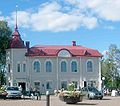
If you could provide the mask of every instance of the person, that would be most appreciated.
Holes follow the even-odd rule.
[[[34,94],[35,95],[37,100],[41,100],[41,94],[39,90],[35,89]]]
[[[20,84],[19,89],[22,93],[22,86]]]
[[[113,88],[111,95],[112,96],[116,96],[117,95],[117,91],[114,89]]]
[[[33,92],[33,90],[31,86],[29,92],[29,97],[31,97],[31,95]]]

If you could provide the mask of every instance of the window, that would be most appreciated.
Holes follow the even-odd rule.
[[[8,71],[10,74],[10,64],[8,64]]]
[[[34,64],[34,71],[36,72],[40,72],[40,63],[37,61],[35,61]]]
[[[17,72],[20,72],[20,64],[17,64]]]
[[[46,72],[52,72],[52,65],[50,61],[47,61],[46,64]]]
[[[61,84],[61,90],[63,87],[65,91],[67,88],[67,81],[62,81]]]
[[[92,72],[93,70],[93,68],[92,61],[88,61],[87,64],[87,72]]]
[[[66,63],[67,62],[63,61],[61,63],[61,72],[67,72],[67,68]]]
[[[34,85],[36,90],[40,90],[40,82],[34,82]]]
[[[26,64],[24,62],[23,67],[23,72],[27,71],[26,70]]]
[[[46,83],[46,89],[52,89],[52,81],[51,83],[50,81]]]
[[[72,73],[73,72],[77,72],[77,62],[76,61],[72,61],[71,66]]]

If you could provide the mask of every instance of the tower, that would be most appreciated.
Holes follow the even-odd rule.
[[[27,76],[25,70],[26,72],[26,66],[27,62],[26,61],[26,57],[25,55],[27,51],[26,45],[25,47],[24,42],[21,38],[20,34],[18,30],[17,19],[17,8],[16,10],[16,15],[15,28],[13,33],[12,36],[10,43],[10,48],[6,50],[6,62],[7,74],[8,78],[7,81],[7,85],[12,86],[17,86],[21,85],[18,83],[21,83],[22,84],[23,82],[25,87],[25,83],[24,83],[26,79],[18,79],[23,77],[22,76],[24,77],[22,78],[26,78],[24,76]]]

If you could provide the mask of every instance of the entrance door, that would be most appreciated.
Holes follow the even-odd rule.
[[[18,85],[19,87],[21,84],[22,90],[24,90],[25,92],[26,88],[26,83],[24,82],[19,82]]]

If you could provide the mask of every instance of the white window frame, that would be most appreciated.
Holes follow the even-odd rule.
[[[71,57],[71,55],[69,51],[70,50],[63,49],[58,52],[58,57]]]
[[[46,81],[46,88],[47,90],[51,90],[53,87],[53,82],[51,80],[47,80],[49,81]],[[50,85],[51,83],[50,88],[47,88],[47,84],[49,83]]]
[[[41,84],[41,82],[39,81],[34,81],[34,87],[38,90],[40,90]],[[39,88],[36,88],[35,84],[36,82],[39,83]]]
[[[33,70],[36,74],[37,73],[41,72],[41,61],[40,63],[39,59],[35,59],[32,64]],[[39,72],[36,72],[34,69],[34,62],[35,62],[38,61],[40,65],[40,69]]]
[[[78,61],[76,59],[72,59],[70,63],[70,69],[72,73],[78,73]],[[72,63],[74,60],[77,64],[77,71],[75,72],[72,71]]]
[[[60,62],[59,67],[60,65],[60,72],[63,72],[65,71],[61,71],[61,63],[65,61],[66,62],[66,71],[64,72],[67,72],[68,72],[68,68],[67,67],[68,67],[68,63],[66,59],[62,59]]]
[[[86,62],[86,72],[90,73],[94,72],[94,63],[92,59],[88,59]],[[88,71],[87,64],[90,60],[92,63],[92,71]]]
[[[52,72],[53,70],[53,63],[51,59],[47,59],[46,61],[45,59],[44,68],[46,73]],[[51,62],[51,71],[47,71],[46,67],[46,63],[49,61]]]

